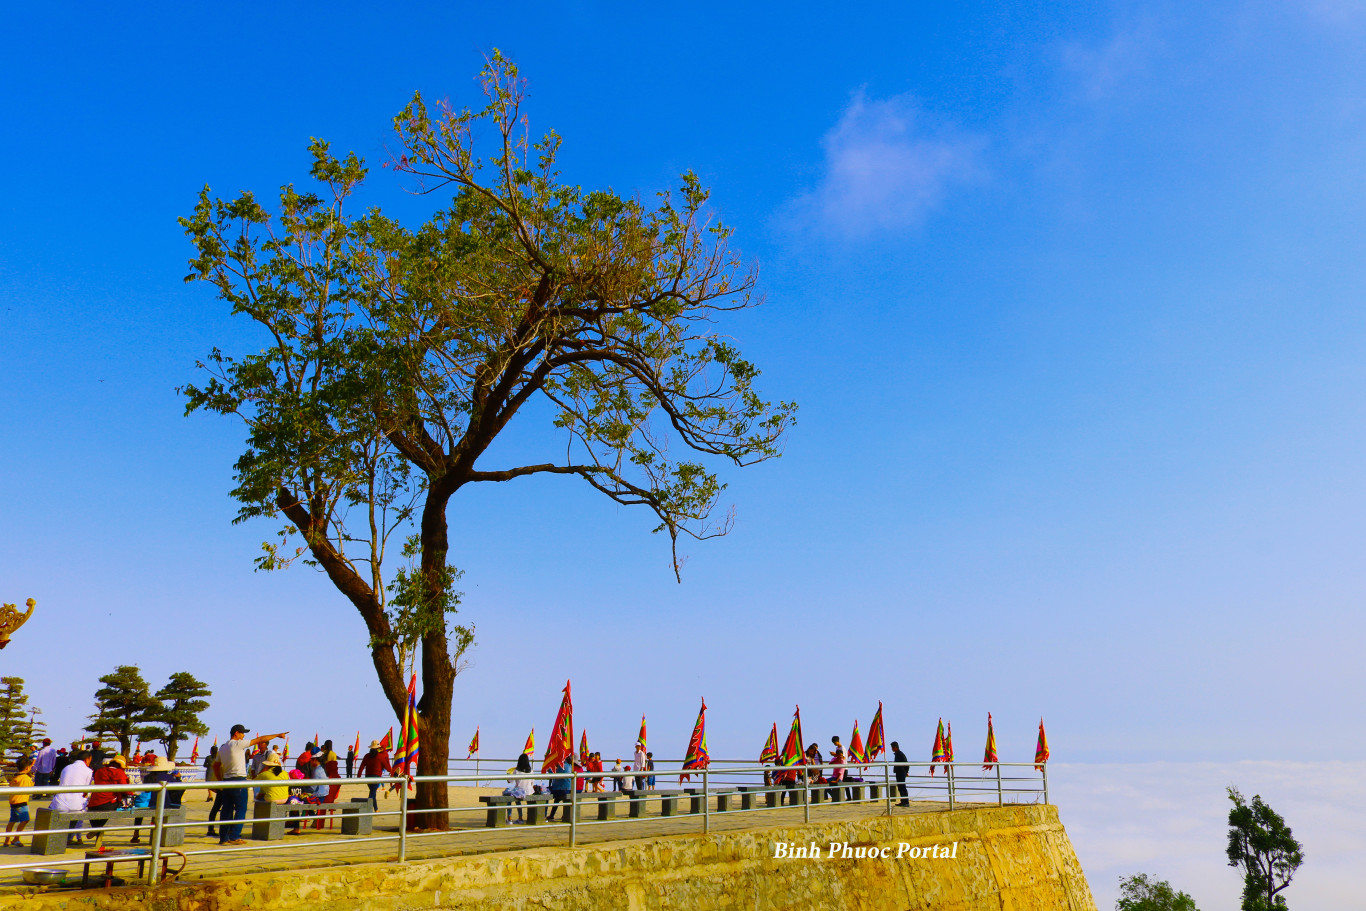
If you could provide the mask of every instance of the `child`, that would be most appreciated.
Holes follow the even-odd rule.
[[[12,794],[9,799],[10,807],[10,817],[3,846],[18,845],[22,844],[18,835],[27,825],[30,820],[29,805],[30,794]],[[12,787],[24,788],[34,786],[32,774],[33,762],[31,758],[23,758],[18,761],[16,774],[9,779],[8,784]],[[9,837],[11,832],[15,833],[14,837]]]

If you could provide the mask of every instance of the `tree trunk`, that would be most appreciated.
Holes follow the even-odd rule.
[[[164,744],[166,749],[166,759],[173,762],[178,752],[179,738],[174,737]]]
[[[418,775],[448,775],[450,727],[454,674],[443,612],[435,628],[422,638],[421,651],[422,696],[418,706],[421,743],[418,765]],[[448,534],[445,511],[449,496],[432,491],[425,502],[421,525],[422,571],[428,599],[445,601],[446,589]],[[416,809],[444,809],[449,807],[447,782],[422,782],[417,786]],[[409,828],[446,831],[450,827],[449,814],[442,812],[410,817]]]

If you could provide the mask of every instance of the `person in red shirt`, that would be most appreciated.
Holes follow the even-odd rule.
[[[92,778],[92,785],[128,785],[130,781],[124,768],[126,759],[121,755],[115,755],[94,772]],[[105,791],[92,793],[87,806],[90,811],[106,811],[119,809],[121,799],[129,796],[128,792],[116,792]],[[108,820],[99,819],[90,821],[91,829],[102,829]],[[98,847],[102,839],[102,832],[96,842]]]
[[[374,740],[370,743],[369,750],[361,761],[359,777],[374,778],[390,776],[394,773],[387,750],[383,749],[378,740]],[[381,785],[377,783],[369,783],[368,788],[373,811],[377,813],[377,792]]]

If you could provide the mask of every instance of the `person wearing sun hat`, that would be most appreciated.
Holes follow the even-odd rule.
[[[148,785],[177,782],[182,780],[175,764],[170,760],[151,754],[146,754],[141,772],[142,783]],[[180,809],[184,795],[184,791],[167,789],[165,793],[164,809]],[[138,844],[142,841],[139,832],[136,828],[130,844]],[[135,816],[133,826],[140,826],[145,816]],[[142,792],[154,798],[155,791]],[[149,803],[143,806],[150,808],[153,803]],[[133,809],[138,809],[136,802]]]
[[[378,740],[371,740],[367,754],[362,758],[359,777],[375,778],[391,776],[393,771],[387,752]],[[371,783],[367,785],[373,812],[378,812],[377,793],[381,785],[377,783]]]
[[[289,780],[283,769],[280,757],[276,752],[270,751],[262,762],[260,772],[257,776],[257,781],[268,782],[284,782]],[[260,801],[271,803],[284,803],[288,797],[288,784],[264,784],[260,789],[261,794]]]

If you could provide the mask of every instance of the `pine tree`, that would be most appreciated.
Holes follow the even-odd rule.
[[[12,676],[0,677],[0,756],[7,762],[16,757],[22,752],[27,752],[29,744],[24,738],[28,721],[26,708],[27,698],[23,691],[24,678]]]
[[[119,740],[121,754],[130,755],[134,738],[145,736],[148,722],[155,720],[163,707],[154,699],[137,666],[122,665],[98,680],[105,685],[95,693],[96,712],[90,718],[85,730],[96,735],[111,735]]]
[[[154,698],[160,702],[160,707],[150,719],[152,724],[139,733],[147,739],[156,739],[164,745],[167,759],[175,760],[180,742],[191,735],[203,735],[209,732],[209,727],[200,720],[200,714],[210,706],[206,698],[213,694],[205,684],[187,672],[177,672],[171,676],[167,684],[155,693]]]

